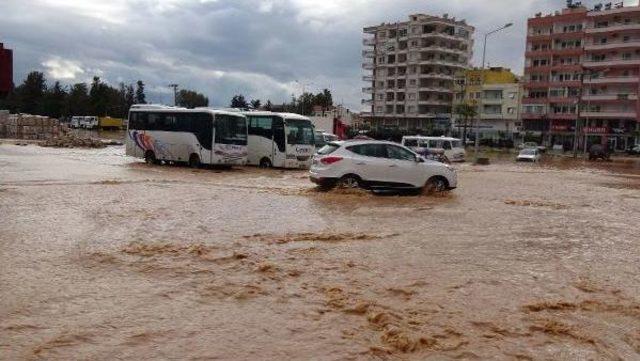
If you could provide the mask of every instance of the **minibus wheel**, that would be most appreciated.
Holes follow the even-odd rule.
[[[272,164],[269,158],[263,158],[260,162],[260,168],[272,168]]]
[[[158,163],[154,152],[150,150],[149,150],[145,152],[145,154],[144,158],[146,163],[149,164],[156,164]]]
[[[189,167],[196,169],[194,168],[199,168],[201,164],[200,159],[200,157],[196,154],[192,154],[189,159],[189,163],[188,161]]]

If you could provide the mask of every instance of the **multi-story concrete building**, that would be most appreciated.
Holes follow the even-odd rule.
[[[469,68],[472,55],[474,28],[462,21],[446,16],[439,17],[421,14],[414,14],[409,16],[409,21],[368,27],[364,28],[365,37],[362,44],[367,48],[363,51],[363,69],[368,72],[362,79],[369,84],[362,90],[368,96],[362,102],[369,107],[369,111],[361,113],[364,122],[373,127],[395,127],[407,130],[424,130],[450,127],[452,97],[454,89],[454,73]]]
[[[13,86],[13,55],[12,50],[4,48],[4,44],[0,42],[0,96],[4,96],[12,90]]]
[[[513,139],[514,134],[518,133],[522,125],[519,118],[522,90],[519,77],[508,68],[493,67],[485,70],[477,69],[469,70],[456,74],[455,81],[456,86],[453,111],[454,121],[453,126],[459,136],[463,136],[465,123],[468,129],[467,134],[475,134],[475,126],[479,127],[478,131],[481,138],[504,139]],[[455,111],[459,104],[466,104],[476,109],[477,114],[476,119],[468,119]]]
[[[640,59],[640,6],[627,7],[606,5],[589,9],[581,5],[574,5],[570,2],[568,8],[546,16],[539,14],[529,20],[527,41],[522,119],[525,131],[539,136],[547,145],[564,145],[567,150],[573,148],[577,125],[578,131],[578,147],[584,149],[592,144],[608,144],[614,148],[621,150],[633,142],[637,126],[639,105],[638,98]]]
[[[584,77],[583,98],[584,109],[581,116],[584,121],[583,133],[587,144],[608,142],[610,147],[617,150],[623,150],[635,143],[638,127],[638,117],[640,113],[640,103],[638,98],[640,83],[639,79],[640,61],[640,6],[630,6],[590,11],[587,15],[585,27],[584,54]]]

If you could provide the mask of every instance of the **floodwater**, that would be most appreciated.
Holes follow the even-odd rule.
[[[640,360],[640,246],[637,229],[640,222],[640,170],[637,162],[592,164],[570,160],[552,160],[539,165],[517,164],[504,157],[486,168],[459,164],[460,188],[444,196],[375,195],[362,192],[317,192],[302,173],[242,168],[229,171],[146,165],[124,156],[122,146],[96,150],[56,149],[4,144],[0,146],[0,360],[132,359],[229,360]]]

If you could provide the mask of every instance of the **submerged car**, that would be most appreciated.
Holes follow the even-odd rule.
[[[640,145],[637,145],[630,147],[627,152],[630,155],[640,155]]]
[[[330,142],[318,151],[313,159],[310,174],[311,181],[324,188],[340,187],[345,188],[360,188],[372,190],[399,189],[425,189],[429,191],[440,192],[457,188],[457,174],[455,169],[447,164],[425,159],[404,146],[392,142],[365,140],[358,141],[346,141]]]
[[[610,157],[609,153],[605,146],[598,144],[594,145],[593,145],[589,148],[588,155],[588,159],[591,161],[597,160],[599,159],[604,160],[608,160]]]
[[[542,145],[538,145],[537,143],[533,142],[526,142],[519,145],[520,150],[521,149],[536,149],[540,152],[542,153],[546,152],[547,148],[546,147]]]
[[[539,150],[538,149],[528,148],[529,149],[524,149],[520,151],[516,159],[516,161],[522,161],[537,162],[541,159],[541,155]]]

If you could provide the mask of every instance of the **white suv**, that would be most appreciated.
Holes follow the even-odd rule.
[[[434,161],[426,160],[407,148],[395,143],[379,141],[364,140],[360,141],[330,142],[318,151],[314,157],[310,171],[310,180],[322,187],[329,188],[337,186],[352,188],[381,189],[420,189],[425,187],[438,192],[457,188],[457,174],[454,168],[448,165]]]

